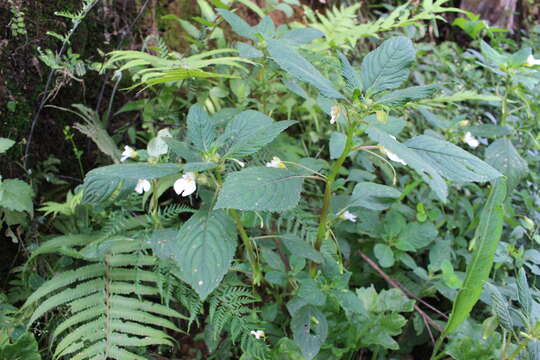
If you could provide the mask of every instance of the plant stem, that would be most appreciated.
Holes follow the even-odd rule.
[[[249,263],[250,263],[253,273],[253,282],[255,285],[259,285],[262,279],[262,275],[252,242],[252,240],[247,233],[244,227],[240,217],[236,209],[229,209],[229,213],[235,223],[247,253]],[[218,169],[215,173],[217,182],[220,187],[223,182],[221,174]]]
[[[317,236],[315,244],[315,249],[319,251],[326,236],[327,228],[328,214],[332,197],[332,190],[333,184],[342,166],[353,146],[353,141],[352,139],[354,131],[354,126],[350,125],[347,134],[347,138],[344,150],[332,167],[327,179],[323,201],[323,204],[319,220],[319,224]]]
[[[249,261],[253,271],[253,283],[256,285],[261,284],[262,276],[252,242],[243,225],[238,212],[234,209],[229,209],[229,213],[233,219],[236,225],[238,231],[242,240],[248,256]]]
[[[507,119],[509,115],[508,106],[508,97],[510,92],[511,84],[511,79],[510,75],[507,74],[505,83],[504,94],[501,105],[501,118],[500,125],[506,125]]]

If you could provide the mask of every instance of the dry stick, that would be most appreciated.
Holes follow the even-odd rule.
[[[399,282],[395,280],[388,275],[372,260],[365,254],[362,251],[358,250],[358,254],[380,275],[392,286],[400,290],[405,296],[409,297],[409,291],[405,291]],[[415,303],[414,308],[419,314],[423,318],[424,322],[428,322],[441,333],[443,332],[443,329],[432,319],[422,310]],[[435,342],[428,325],[427,327],[429,332],[433,342]],[[415,296],[411,296],[415,298]]]
[[[139,20],[149,3],[149,0],[146,0],[136,17],[127,30],[123,32],[116,49],[120,49],[124,44],[124,42],[128,35],[132,32],[135,25]],[[109,72],[106,72],[102,84],[98,98],[96,106],[96,112],[99,112],[100,105],[103,98],[106,85],[109,79]]]
[[[433,311],[445,319],[448,320],[448,316],[436,308],[420,298],[415,295],[398,281],[394,279],[391,280],[398,286],[395,287],[397,287],[409,297],[413,298]],[[364,256],[371,261],[366,255],[362,253],[364,258]],[[376,266],[378,265],[374,263],[375,267]]]
[[[29,153],[36,124],[43,109],[46,103],[49,98],[48,90],[52,83],[56,69],[51,69],[49,73],[45,87],[33,117],[28,138],[27,140],[23,162],[23,167],[26,172],[27,170]],[[67,47],[69,40],[88,13],[99,0],[95,0],[89,7],[81,20],[72,27],[67,36],[67,40],[63,41],[61,48],[56,55],[56,59],[60,59]]]

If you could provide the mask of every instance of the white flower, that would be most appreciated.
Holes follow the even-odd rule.
[[[281,168],[286,168],[285,164],[283,163],[279,157],[273,157],[272,161],[266,163],[266,167]]]
[[[479,142],[471,133],[472,132],[466,132],[465,137],[464,135],[463,141],[472,148],[474,148],[478,147],[480,143]]]
[[[353,222],[356,222],[357,218],[357,216],[351,213],[347,210],[342,214],[340,216],[341,219]]]
[[[142,194],[145,192],[149,191],[151,187],[151,185],[149,181],[145,179],[139,179],[137,184],[135,188],[135,190],[138,194]]]
[[[129,158],[133,158],[133,159],[137,157],[137,154],[135,150],[129,146],[125,146],[124,149],[123,154],[122,152],[120,161],[123,162]]]
[[[175,181],[173,188],[176,193],[184,197],[188,196],[195,192],[196,188],[197,188],[195,179],[196,179],[194,172],[186,172],[182,177]]]
[[[525,65],[531,67],[531,66],[535,66],[540,65],[540,59],[535,59],[533,55],[529,55],[526,61]]]
[[[331,108],[331,115],[330,124],[334,124],[337,120],[341,112],[341,108],[337,105],[336,105]]]
[[[253,330],[249,333],[254,336],[255,336],[256,339],[260,339],[265,337],[266,336],[264,332],[265,331],[259,330],[253,331]]]

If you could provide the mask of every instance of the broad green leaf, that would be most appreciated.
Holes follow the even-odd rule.
[[[494,137],[510,135],[512,134],[512,129],[507,126],[503,126],[492,124],[483,124],[481,125],[470,126],[467,130],[471,132],[473,136],[486,137]]]
[[[187,133],[186,140],[191,143],[197,149],[205,152],[209,150],[216,137],[215,125],[204,108],[199,105],[193,105],[189,110],[187,117]]]
[[[448,192],[447,185],[437,170],[416,151],[396,141],[390,136],[376,127],[370,126],[367,130],[369,137],[373,140],[378,142],[388,150],[395,154],[405,161],[407,165],[411,167],[419,173],[424,181],[428,184],[441,201],[446,202]]]
[[[306,360],[312,360],[319,352],[322,345],[326,339],[328,334],[328,324],[326,318],[322,312],[316,308],[310,305],[306,305],[294,313],[291,322],[291,327],[294,342],[299,346]]]
[[[376,244],[373,249],[375,257],[376,257],[379,263],[382,267],[390,267],[394,265],[395,261],[394,255],[392,250],[388,245],[384,244]]]
[[[324,36],[324,33],[319,30],[312,28],[306,27],[308,28],[301,28],[290,30],[286,32],[282,35],[280,39],[286,41],[288,45],[295,46],[306,44],[317,38]]]
[[[15,144],[15,141],[14,141],[10,139],[0,137],[0,154],[1,154],[5,152]]]
[[[481,40],[480,43],[480,47],[482,54],[487,58],[488,62],[499,67],[499,66],[504,64],[508,59],[508,57],[498,52],[486,43],[485,41]]]
[[[282,244],[290,251],[292,255],[303,257],[317,263],[322,263],[323,259],[322,255],[316,250],[314,249],[312,245],[305,241],[301,239],[296,235],[291,233],[292,234],[285,234],[281,239]]]
[[[441,336],[445,336],[453,332],[469,315],[480,296],[485,283],[488,279],[493,263],[494,255],[500,239],[502,231],[504,211],[503,205],[506,195],[506,188],[505,179],[501,178],[496,180],[485,205],[480,215],[480,221],[475,233],[473,240],[475,244],[471,260],[467,267],[467,270],[462,289],[459,292],[456,299],[453,304],[453,308],[445,330]]]
[[[398,88],[403,84],[408,77],[410,64],[415,60],[415,50],[410,39],[400,36],[385,41],[376,49],[368,54],[364,59],[361,66],[361,78],[365,92],[374,93],[385,90]]]
[[[178,173],[182,170],[182,166],[174,164],[158,164],[154,165],[145,163],[134,163],[132,164],[125,164],[111,165],[95,169],[87,173],[83,184],[84,192],[83,201],[92,204],[97,204],[107,200],[114,194],[119,198],[124,197],[135,189],[139,179],[143,179],[150,180]]]
[[[275,26],[270,16],[264,16],[261,20],[257,25],[253,27],[253,30],[255,34],[259,34],[264,38],[270,38],[274,36],[276,32],[275,30]]]
[[[383,119],[384,121],[379,120],[375,114],[373,114],[364,118],[364,121],[370,125],[376,127],[385,132],[391,135],[396,136],[402,131],[406,124],[406,122],[403,118],[399,117],[391,116],[387,116]]]
[[[348,203],[347,207],[362,207],[373,210],[380,211],[389,208],[395,200],[401,196],[401,192],[394,188],[384,185],[368,182],[360,182],[354,187],[353,192]]]
[[[297,295],[301,298],[308,304],[318,306],[323,306],[326,301],[326,295],[321,289],[318,283],[313,279],[308,277],[308,278],[298,280],[299,286]]]
[[[441,118],[431,112],[431,111],[424,107],[419,106],[417,109],[422,115],[430,125],[443,130],[449,128],[451,125],[450,121]]]
[[[377,104],[381,104],[389,106],[400,106],[405,104],[414,100],[419,100],[430,97],[439,89],[439,85],[426,85],[422,86],[416,86],[398,90],[386,94],[379,98],[375,101]]]
[[[519,154],[513,145],[510,139],[505,137],[498,139],[488,146],[485,152],[486,163],[488,163],[498,170],[507,177],[508,192],[512,191],[527,174],[529,170],[527,163]]]
[[[251,110],[240,112],[233,120],[228,123],[223,135],[218,139],[217,144],[226,143],[226,151],[224,157],[229,158],[241,158],[255,153],[260,150],[263,146],[269,143],[273,140],[284,130],[296,122],[291,120],[275,122],[269,117],[259,112]]]
[[[453,267],[449,259],[445,259],[441,264],[440,267],[442,272],[442,276],[441,277],[444,283],[449,287],[454,289],[458,289],[462,287],[462,282],[457,276],[454,271]]]
[[[462,183],[465,182],[482,182],[489,181],[502,176],[498,171],[483,161],[455,145],[431,136],[421,135],[408,140],[403,144],[412,149],[443,176],[450,180]]]
[[[33,192],[32,188],[28,184],[21,180],[17,179],[8,179],[6,180],[0,180],[0,208],[3,208],[14,211],[24,211],[31,215],[33,214],[33,201],[32,203]]]
[[[0,360],[42,360],[39,351],[38,344],[33,334],[27,331],[11,343],[0,344]]]
[[[290,209],[296,206],[299,201],[302,188],[303,178],[285,169],[266,167],[251,167],[228,175],[219,194],[215,209],[231,208],[242,210],[269,211],[274,211],[278,212]]]
[[[356,72],[346,57],[340,52],[338,52],[338,56],[341,62],[342,66],[342,74],[350,90],[354,91],[356,89],[361,89],[361,83],[358,78],[358,76]]]
[[[330,137],[329,144],[330,159],[336,159],[340,157],[343,152],[345,148],[347,137],[346,135],[340,132],[332,132]]]
[[[329,98],[344,98],[336,89],[334,89],[330,81],[323,77],[317,69],[296,51],[285,43],[277,40],[267,39],[267,49],[272,59],[284,70],[299,80],[306,82],[320,90],[323,95]]]
[[[188,162],[199,162],[202,160],[201,156],[184,142],[171,138],[164,138],[163,140],[167,143],[170,152],[171,152]]]
[[[424,248],[433,242],[436,238],[438,234],[437,229],[433,223],[429,222],[417,223],[419,222],[410,222],[412,223],[407,223],[404,229],[399,235],[397,239],[396,246],[399,249],[405,251],[415,251],[419,249]]]
[[[215,9],[227,22],[231,27],[233,31],[242,36],[250,39],[256,41],[256,37],[254,36],[255,32],[253,28],[249,25],[241,18],[235,14],[227,10],[223,9]]]
[[[246,58],[250,59],[259,58],[263,56],[262,52],[256,48],[248,44],[239,42],[236,45],[237,50],[239,51],[239,55]]]
[[[170,247],[172,258],[179,266],[182,279],[194,289],[202,300],[206,299],[209,294],[217,287],[229,269],[234,256],[237,242],[237,236],[235,224],[224,211],[200,211],[188,220],[181,228]]]

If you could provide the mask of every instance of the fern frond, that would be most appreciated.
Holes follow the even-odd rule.
[[[53,359],[68,357],[72,359],[145,359],[131,351],[134,347],[145,347],[159,345],[174,346],[174,340],[164,329],[181,331],[169,318],[188,318],[168,306],[155,302],[156,295],[160,294],[161,276],[153,270],[158,260],[143,252],[143,242],[121,236],[104,240],[96,237],[94,242],[77,251],[93,261],[77,269],[60,273],[45,283],[29,297],[23,308],[36,307],[29,321],[29,326],[48,311],[66,309],[64,319],[53,332],[51,344],[56,345]]]

